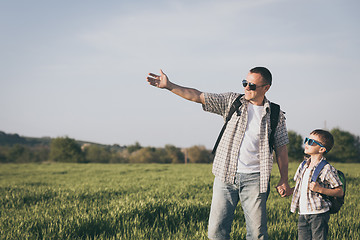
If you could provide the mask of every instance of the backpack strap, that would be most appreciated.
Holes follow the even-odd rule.
[[[339,178],[343,185],[342,184],[343,191],[344,193],[343,198],[345,197],[346,189],[346,180],[345,176],[343,172],[339,170],[336,170]]]
[[[215,154],[216,150],[224,132],[226,128],[228,122],[231,118],[234,113],[242,104],[240,100],[241,97],[245,95],[244,94],[240,94],[235,100],[230,108],[229,112],[225,120],[225,122],[221,130],[216,142],[212,151],[212,154]]]
[[[302,169],[305,165],[307,161],[308,160],[304,160],[302,163],[301,168]]]
[[[317,179],[320,173],[324,166],[328,164],[329,163],[325,160],[322,160],[317,166],[314,171],[311,179],[311,182],[316,182]]]
[[[278,123],[280,110],[280,106],[279,105],[272,102],[270,104],[270,111],[271,109],[270,117],[270,121],[271,133],[269,139],[270,152],[272,153],[272,152],[274,148],[274,141],[275,141],[274,137]]]
[[[271,102],[270,105],[270,125],[271,131],[269,139],[269,145],[271,154],[272,153],[274,146],[274,141],[275,141],[274,137],[278,123],[280,111],[280,106],[277,104]],[[240,98],[245,95],[244,94],[240,94],[235,100],[232,105],[225,120],[225,122],[222,128],[215,144],[212,151],[212,154],[215,154],[217,148],[219,144],[228,122],[231,118],[234,113],[242,104],[240,100]]]

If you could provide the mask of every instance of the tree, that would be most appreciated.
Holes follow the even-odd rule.
[[[34,152],[27,146],[25,146],[20,144],[16,144],[10,148],[8,154],[8,158],[9,162],[20,163],[34,162],[35,161]]]
[[[291,159],[296,160],[302,159],[304,155],[304,150],[302,146],[303,144],[303,140],[302,136],[298,134],[294,131],[288,131],[289,143],[287,147],[288,147],[288,155]]]
[[[87,162],[98,163],[109,163],[111,158],[111,154],[110,151],[109,151],[103,147],[102,147],[95,145],[91,145],[86,147],[85,147],[84,151],[85,155],[85,158]]]
[[[4,163],[8,162],[6,155],[1,151],[0,152],[0,163]]]
[[[201,146],[194,146],[187,149],[187,154],[189,161],[189,163],[210,163],[213,161],[213,157],[210,151],[205,148],[206,147],[199,145]]]
[[[137,142],[133,145],[131,145],[127,147],[127,149],[130,154],[136,151],[141,149],[142,147],[139,142]]]
[[[60,138],[56,138],[51,141],[49,157],[50,161],[59,162],[84,162],[84,156],[81,150],[81,146],[77,144],[75,140],[67,137],[58,137]]]
[[[184,163],[184,153],[181,152],[181,149],[176,147],[172,145],[165,145],[165,153],[168,160],[169,161],[164,161],[167,163]]]
[[[129,158],[129,162],[132,163],[158,163],[159,161],[159,154],[157,154],[156,149],[151,147],[145,147],[133,152],[132,152]]]
[[[360,162],[360,142],[359,137],[354,136],[354,135],[349,132],[338,129],[340,128],[335,128],[330,131],[334,138],[334,146],[333,148],[326,157],[333,161],[344,162]]]

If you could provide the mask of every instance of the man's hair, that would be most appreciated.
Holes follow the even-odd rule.
[[[329,152],[332,148],[334,145],[334,140],[333,135],[329,132],[325,130],[320,129],[316,129],[309,134],[312,134],[318,136],[322,145],[326,148],[327,152]]]
[[[250,70],[251,73],[257,73],[261,75],[263,79],[263,80],[265,83],[270,85],[271,87],[272,81],[272,75],[271,73],[267,68],[263,67],[255,67]]]

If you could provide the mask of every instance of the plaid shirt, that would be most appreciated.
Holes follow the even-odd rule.
[[[299,166],[294,177],[294,181],[296,181],[291,204],[291,212],[294,213],[299,206],[301,185],[303,181],[308,181],[308,184],[310,184],[313,173],[318,164],[311,169],[309,179],[303,179],[303,176],[310,163],[311,159],[309,158],[303,168],[302,166],[302,162]],[[316,181],[320,184],[321,187],[328,188],[336,188],[342,184],[338,176],[335,168],[329,164],[326,164],[323,168],[318,177]],[[320,193],[311,191],[312,190],[308,189],[307,194],[307,208],[311,211],[315,211],[330,208],[329,204],[323,197]]]
[[[239,100],[243,103],[239,109],[240,114],[234,113],[228,123],[217,149],[213,164],[213,174],[222,181],[231,184],[235,183],[235,179],[237,170],[239,151],[247,125],[248,115],[247,109],[249,102],[243,97]],[[260,192],[262,193],[267,191],[268,185],[273,163],[273,157],[270,151],[269,142],[269,138],[271,130],[270,125],[270,103],[265,97],[264,104],[264,110],[261,121],[260,132],[259,152],[260,164]],[[226,119],[231,106],[234,101],[239,95],[238,93],[228,93],[220,94],[204,93],[205,101],[203,108],[206,111],[221,115]],[[276,130],[274,145],[276,149],[289,143],[286,127],[284,114],[281,110],[279,120]]]

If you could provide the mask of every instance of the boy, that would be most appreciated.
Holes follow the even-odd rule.
[[[298,239],[304,239],[305,240],[314,239],[318,240],[327,238],[328,230],[328,222],[330,217],[329,210],[329,202],[325,200],[323,195],[338,197],[342,197],[343,193],[342,184],[338,176],[334,167],[329,164],[326,164],[321,171],[315,183],[310,181],[315,168],[321,161],[325,160],[324,155],[330,151],[334,144],[334,139],[330,132],[318,129],[311,132],[309,138],[305,138],[305,149],[304,153],[310,156],[306,161],[306,163],[299,166],[294,177],[294,181],[296,181],[295,187],[292,190],[293,196],[291,206],[291,212],[295,212],[298,207],[299,209],[298,228]]]

